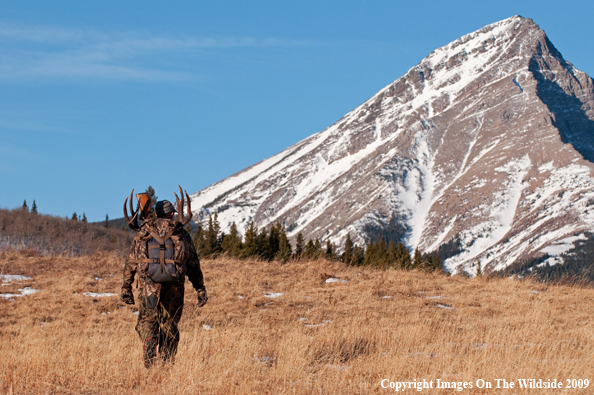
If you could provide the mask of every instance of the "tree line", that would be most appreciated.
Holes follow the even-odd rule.
[[[417,249],[411,254],[402,242],[388,241],[383,237],[376,241],[370,240],[366,246],[359,246],[353,242],[348,233],[343,248],[339,249],[338,246],[328,240],[323,245],[318,238],[305,241],[303,235],[298,233],[294,247],[288,239],[284,225],[277,223],[267,228],[257,229],[252,220],[246,230],[244,239],[239,233],[234,221],[231,226],[229,234],[223,233],[216,213],[209,216],[208,224],[203,228],[199,223],[192,233],[192,238],[199,257],[204,258],[213,258],[221,255],[225,255],[239,259],[257,258],[270,261],[275,260],[284,263],[293,260],[313,260],[321,258],[333,261],[341,261],[349,265],[358,266],[369,266],[381,268],[414,269],[434,271],[441,268],[441,260],[437,252],[429,254],[423,254]]]

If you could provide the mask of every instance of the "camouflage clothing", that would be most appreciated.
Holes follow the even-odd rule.
[[[155,344],[159,345],[160,356],[164,360],[175,356],[179,339],[178,324],[182,314],[184,299],[184,273],[198,293],[199,306],[206,302],[206,295],[200,263],[190,236],[180,223],[168,218],[153,218],[146,221],[135,238],[128,258],[125,263],[122,291],[122,300],[128,303],[133,303],[132,286],[136,274],[138,274],[137,286],[140,290],[139,297],[140,301],[138,322],[135,328],[144,344],[145,352],[145,363],[148,367],[153,361],[147,361],[147,354],[155,354]],[[174,255],[178,272],[182,274],[180,283],[155,283],[147,275],[148,242],[152,237],[150,233],[157,234],[161,239],[171,231],[175,249]],[[153,348],[147,352],[147,347]]]

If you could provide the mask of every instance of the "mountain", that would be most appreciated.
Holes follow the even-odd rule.
[[[484,273],[502,269],[515,262],[562,249],[584,233],[594,229],[594,99],[592,79],[565,60],[540,28],[530,19],[515,16],[487,26],[434,51],[408,72],[328,128],[301,141],[278,154],[191,195],[197,220],[207,220],[207,214],[217,212],[224,232],[234,220],[240,230],[252,220],[259,228],[278,222],[284,223],[291,238],[302,232],[306,239],[318,237],[341,245],[348,232],[357,243],[364,243],[381,229],[402,239],[407,246],[429,252],[448,242],[459,244],[459,253],[443,262],[448,271],[475,273],[479,260]]]

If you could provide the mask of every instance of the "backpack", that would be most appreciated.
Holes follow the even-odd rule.
[[[177,283],[184,280],[185,270],[184,262],[175,260],[175,245],[181,242],[179,236],[173,236],[174,229],[161,238],[153,231],[149,229],[150,238],[147,243],[148,259],[144,261],[148,263],[147,276],[156,283]]]

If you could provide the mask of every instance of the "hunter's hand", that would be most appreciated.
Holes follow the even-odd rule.
[[[134,303],[135,303],[133,294],[131,290],[122,290],[121,296],[121,300],[125,303],[130,305],[134,305]]]
[[[207,293],[205,288],[197,290],[197,305],[198,307],[202,307],[206,304],[208,300]]]

